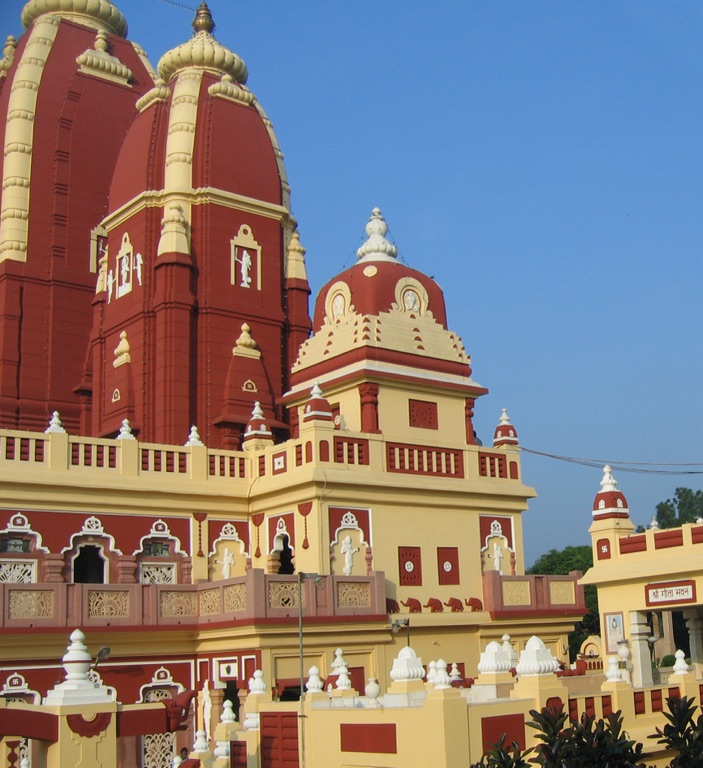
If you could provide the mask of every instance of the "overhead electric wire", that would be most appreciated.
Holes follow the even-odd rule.
[[[642,474],[665,475],[694,475],[703,474],[703,463],[649,462],[639,462],[573,457],[534,450],[521,446],[521,451],[527,453],[564,462],[577,464],[590,467],[601,468],[606,464],[619,472],[626,472]],[[700,467],[700,469],[679,469],[684,467]],[[670,469],[657,469],[653,467],[667,467]]]

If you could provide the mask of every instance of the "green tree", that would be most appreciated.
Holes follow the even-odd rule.
[[[528,574],[552,575],[566,575],[572,571],[580,571],[584,573],[593,565],[592,549],[590,545],[579,545],[577,546],[568,546],[561,550],[553,549],[539,557],[527,571]],[[583,620],[575,625],[575,630],[569,635],[569,648],[571,661],[575,658],[582,643],[589,635],[600,634],[599,613],[597,591],[594,585],[586,585],[585,590],[585,600],[587,613]]]
[[[703,518],[703,490],[694,491],[689,488],[680,487],[675,489],[674,497],[656,505],[656,518],[660,528],[668,528],[677,527],[685,523],[693,523],[699,518]]]

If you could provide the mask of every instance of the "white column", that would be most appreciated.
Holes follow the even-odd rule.
[[[651,687],[653,683],[650,648],[647,641],[652,631],[646,622],[646,613],[635,611],[630,611],[630,641],[632,668],[632,683],[635,688]]]

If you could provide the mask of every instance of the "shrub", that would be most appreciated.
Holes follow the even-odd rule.
[[[691,698],[685,697],[681,699],[669,697],[666,701],[669,712],[664,714],[669,723],[662,729],[657,728],[656,733],[651,735],[652,738],[659,737],[657,743],[665,745],[668,749],[678,752],[677,756],[670,764],[669,768],[699,768],[703,763],[703,714],[694,721],[694,716],[697,708]]]

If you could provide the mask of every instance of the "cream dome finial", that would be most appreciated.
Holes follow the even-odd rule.
[[[209,8],[203,1],[198,8],[193,23],[194,35],[190,40],[167,52],[160,60],[157,68],[160,77],[167,83],[178,71],[191,67],[211,70],[223,75],[229,75],[233,81],[241,85],[245,84],[248,76],[246,65],[241,58],[217,41],[212,34],[215,28],[215,24]]]
[[[110,0],[92,0],[88,2],[84,0],[28,0],[22,12],[21,19],[25,30],[39,17],[48,14],[76,22],[107,33],[125,37],[127,33],[127,22],[125,17]]]
[[[397,248],[387,240],[385,236],[388,230],[388,226],[379,208],[375,207],[372,211],[371,217],[366,225],[367,240],[357,251],[357,255],[360,261],[396,261]]]

